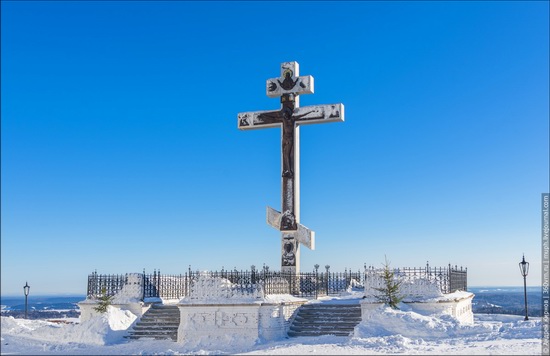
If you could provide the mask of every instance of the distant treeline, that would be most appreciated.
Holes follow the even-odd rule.
[[[65,310],[61,311],[55,310],[29,310],[27,315],[28,319],[52,319],[75,318],[80,318],[80,310]],[[23,318],[25,317],[25,312],[20,310],[9,310],[5,311],[2,311],[1,315],[6,317]]]
[[[504,293],[491,291],[491,292],[476,293],[473,302],[472,309],[474,313],[498,314],[525,315],[525,302],[523,292],[508,292]],[[542,297],[540,292],[536,293],[530,292],[527,299],[528,307],[527,306],[529,316],[540,317],[542,316]]]

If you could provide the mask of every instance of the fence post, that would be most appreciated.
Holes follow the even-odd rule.
[[[93,271],[92,274],[88,275],[87,294],[87,298],[90,298],[93,292],[92,293],[93,287]]]
[[[318,271],[319,265],[317,264],[314,265],[315,271],[315,299],[318,299],[318,290],[319,286],[318,277]]]
[[[450,263],[448,265],[448,288],[447,292],[450,293],[452,293],[453,284],[452,273],[452,267]]]
[[[327,297],[329,294],[329,279],[330,275],[329,273],[330,265],[327,264],[325,267],[326,271],[326,291]]]
[[[143,268],[142,279],[142,294],[144,300],[146,298],[145,277],[145,268]]]
[[[157,278],[158,288],[157,286],[158,296],[160,299],[161,295],[161,284],[160,269],[159,269],[157,273]]]

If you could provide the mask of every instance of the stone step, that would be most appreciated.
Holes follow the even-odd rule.
[[[138,340],[139,339],[149,339],[164,340],[168,340],[177,341],[177,336],[176,332],[171,334],[158,334],[160,335],[152,334],[132,335],[125,336],[126,339]]]
[[[320,307],[316,308],[305,308],[300,310],[300,312],[305,313],[315,313],[319,312],[326,313],[359,313],[361,312],[361,308],[327,308]]]
[[[170,339],[174,341],[177,341],[177,332],[161,332],[157,333],[149,332],[139,332],[135,333],[131,333],[124,337],[130,339],[150,338],[159,339]]]
[[[307,315],[300,314],[296,315],[296,320],[340,320],[357,319],[361,319],[361,315],[359,314],[326,314],[321,313],[317,314],[305,314]]]
[[[133,328],[126,337],[128,339],[140,339],[145,338],[177,341],[177,332],[180,321],[180,313],[178,307],[174,305],[168,305],[154,304],[149,309],[134,326]]]
[[[288,332],[288,336],[292,337],[307,336],[333,335],[340,336],[348,336],[352,334],[355,328],[361,321],[361,308],[359,304],[306,304],[299,309]]]
[[[300,315],[296,315],[295,319],[293,320],[300,321],[312,321],[316,320],[323,321],[336,321],[334,322],[349,320],[360,320],[362,316],[352,315],[343,316],[339,315],[325,315],[322,314],[318,315],[310,315],[306,316]]]
[[[330,335],[346,337],[350,336],[351,333],[347,332],[340,332],[336,331],[326,332],[303,332],[289,331],[287,336],[294,337],[302,337],[313,336],[313,337],[326,335]]]
[[[150,313],[178,313],[179,315],[179,308],[176,306],[168,306],[154,305],[150,307],[147,312]]]
[[[149,310],[148,313],[150,313],[152,315],[178,315],[180,314],[179,311],[163,311]]]
[[[173,317],[161,318],[148,316],[146,317],[142,317],[141,322],[147,323],[164,322],[179,322],[180,317]]]
[[[180,309],[175,305],[152,305],[150,309],[149,307],[149,311],[155,311],[162,312],[166,311],[170,312],[173,311],[177,311]]]
[[[168,335],[168,336],[177,334],[177,330],[169,329],[171,330],[160,330],[156,331],[152,330],[145,330],[133,331],[128,335],[131,336],[148,336],[152,335],[159,336],[164,336]]]
[[[318,322],[312,323],[302,323],[298,322],[296,323],[292,323],[293,328],[294,327],[301,327],[299,328],[308,327],[317,328],[321,327],[326,328],[350,327],[353,328],[358,325],[361,321],[345,321],[347,322],[329,323],[322,323]]]
[[[178,319],[162,320],[148,319],[146,320],[141,320],[138,324],[146,325],[171,324],[179,324],[180,321]]]
[[[173,311],[168,311],[152,309],[151,311],[151,309],[147,311],[152,315],[180,315],[180,314],[179,310]]]
[[[318,307],[320,308],[306,308],[300,311],[305,313],[318,312],[324,312],[345,313],[356,313],[361,312],[361,308],[324,308]]]
[[[324,304],[320,303],[316,304],[312,304],[305,304],[301,307],[305,309],[303,310],[312,309],[343,309],[341,308],[348,309],[361,309],[361,304],[354,303],[352,304]]]
[[[315,303],[305,304],[301,307],[305,309],[316,308],[360,308],[361,306],[358,301],[355,303]]]
[[[291,330],[293,328],[345,328],[350,328],[352,329],[360,323],[361,322],[352,321],[351,322],[331,323],[294,323],[290,326]]]
[[[296,317],[293,321],[293,323],[304,324],[324,324],[328,325],[344,323],[357,323],[361,321],[361,318],[332,318],[324,316],[321,318],[307,318],[305,319]]]
[[[165,324],[161,325],[135,325],[133,329],[135,331],[162,331],[164,330],[177,331],[179,324],[172,324],[168,325]]]
[[[154,329],[139,329],[130,331],[129,334],[133,335],[140,334],[166,334],[173,333],[177,332],[177,328],[158,328]]]
[[[298,328],[294,329],[292,329],[288,330],[288,333],[315,333],[328,335],[336,333],[344,334],[348,334],[353,333],[354,329],[352,328],[334,328],[316,329],[306,328],[304,329]]]

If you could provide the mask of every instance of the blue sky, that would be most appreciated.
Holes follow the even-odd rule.
[[[1,294],[18,294],[27,280],[34,294],[85,293],[87,273],[121,273],[160,270],[164,273],[181,273],[191,265],[193,269],[247,268],[264,264],[278,270],[280,263],[280,233],[265,224],[265,206],[280,208],[280,130],[238,131],[238,112],[279,109],[279,101],[265,96],[265,80],[278,76],[281,62],[298,61],[301,74],[315,77],[315,94],[301,96],[301,105],[344,103],[347,121],[301,128],[301,223],[317,232],[316,251],[302,249],[302,270],[312,270],[315,263],[331,265],[333,271],[362,268],[363,264],[381,266],[386,255],[392,266],[461,265],[469,268],[469,285],[521,285],[522,279],[518,267],[523,252],[532,266],[527,285],[540,285],[541,237],[541,194],[549,190],[549,2],[137,2],[1,2],[2,185]]]

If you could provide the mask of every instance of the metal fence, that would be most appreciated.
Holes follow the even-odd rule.
[[[455,264],[454,268],[449,265],[448,272],[449,277],[449,282],[448,284],[449,288],[446,293],[451,293],[457,290],[467,291],[467,268],[460,267],[460,270]]]
[[[97,274],[97,271],[88,276],[87,296],[90,298],[96,298],[103,295],[113,296],[120,290],[121,290],[127,281],[127,275],[101,274]]]
[[[452,293],[458,290],[467,291],[467,268],[448,265],[448,267],[432,267],[427,263],[425,267],[401,268],[397,268],[393,269],[394,276],[404,281],[412,281],[415,279],[425,279],[435,283],[443,294],[447,294]],[[376,270],[372,266],[364,269],[366,272],[383,271],[380,269]]]
[[[320,271],[317,264],[312,272],[302,272],[297,275],[289,272],[271,271],[266,265],[261,269],[255,269],[253,265],[250,271],[227,270],[203,272],[188,270],[185,274],[173,275],[162,275],[159,270],[148,274],[144,271],[142,275],[143,298],[180,299],[190,295],[192,283],[200,276],[206,273],[211,277],[218,277],[226,279],[244,291],[254,291],[259,284],[266,295],[271,294],[289,294],[300,297],[313,298],[329,295],[336,295],[351,288],[363,288],[367,273],[375,270],[371,267],[365,267],[363,271],[330,272],[330,266],[325,266],[325,270]],[[436,282],[443,294],[467,289],[467,270],[450,266],[442,268],[430,267],[427,263],[426,267],[418,268],[400,268],[394,269],[395,275],[404,278],[427,278]],[[88,298],[95,298],[104,294],[112,296],[122,289],[128,279],[128,275],[102,275],[95,272],[88,276],[88,287],[87,294]]]

